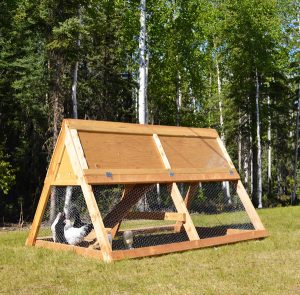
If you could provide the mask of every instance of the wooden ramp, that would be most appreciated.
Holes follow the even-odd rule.
[[[216,131],[212,129],[130,124],[120,123],[66,119],[63,124],[49,167],[34,219],[26,244],[61,250],[70,250],[83,255],[98,258],[108,262],[121,259],[148,256],[231,243],[246,240],[266,237],[267,233],[258,216],[222,143]],[[57,243],[50,237],[37,237],[48,205],[52,187],[79,187],[94,230],[85,238],[85,242],[93,241],[93,245],[89,244],[71,245],[67,243]],[[215,232],[224,233],[219,236],[200,237],[210,228],[203,229],[201,217],[203,212],[209,211],[210,197],[213,193],[208,193],[211,184],[218,183],[233,187],[236,195],[234,201],[230,195],[227,203],[221,209],[214,205],[209,215],[218,214],[222,211],[226,215],[234,209],[239,213],[244,212],[251,226],[246,229],[240,229],[232,223],[227,229],[214,227]],[[146,220],[176,222],[172,224],[131,229],[137,247],[124,249],[120,236],[124,232],[120,225],[126,220]],[[151,211],[150,204],[145,212],[139,212],[139,203],[154,192],[158,183],[165,188],[170,197],[169,206],[173,211]],[[103,208],[107,208],[104,197],[100,200],[95,193],[96,186],[101,188],[108,198],[118,189],[119,195],[116,203],[104,215]],[[153,235],[147,239],[149,233],[156,233],[169,230],[168,236],[173,238],[164,244],[159,241],[164,235]],[[206,204],[202,206],[198,216],[194,216],[193,200],[203,203],[204,197]],[[152,246],[138,246],[137,241],[145,243]],[[159,242],[153,245],[149,242],[150,240]],[[61,202],[67,203],[64,195]],[[108,187],[112,192],[107,195]],[[219,191],[216,198],[220,199]]]

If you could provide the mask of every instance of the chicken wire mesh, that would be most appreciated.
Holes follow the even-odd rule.
[[[171,194],[172,184],[146,184],[144,185],[103,185],[93,186],[93,190],[97,204],[113,250],[120,250],[188,241],[189,239],[184,229],[184,222],[175,219],[166,220],[164,212],[177,213]],[[229,230],[250,230],[254,228],[236,192],[236,184],[232,182],[210,182],[206,183],[177,183],[178,187],[200,238],[206,238],[226,235]],[[54,186],[44,216],[39,236],[55,242],[99,249],[85,200],[80,186],[64,187]]]

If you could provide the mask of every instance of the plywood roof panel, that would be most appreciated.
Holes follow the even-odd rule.
[[[213,169],[218,170],[223,169],[228,171],[230,167],[217,142],[216,139],[201,138],[199,137],[192,138],[180,137],[160,136],[160,140],[170,163],[172,169],[183,168],[197,168],[212,171]]]
[[[146,168],[150,169],[163,168],[163,164],[161,160],[151,135],[121,134],[112,133],[114,134],[79,131],[78,133],[89,168],[90,169],[144,169]]]
[[[84,168],[84,175],[88,182],[93,184],[116,183],[151,183],[162,182],[238,180],[239,176],[232,163],[215,130],[211,129],[166,126],[144,125],[96,121],[74,120],[67,119],[66,123],[71,130],[77,130],[84,157],[89,169]],[[171,165],[165,166],[163,162],[166,157]],[[157,140],[161,142],[158,147]]]

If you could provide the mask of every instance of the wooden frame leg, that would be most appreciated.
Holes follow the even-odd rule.
[[[111,231],[112,239],[115,237],[118,232],[121,225],[122,220],[114,226]],[[128,185],[124,188],[121,198],[121,200],[123,200],[129,192],[129,191],[133,189],[134,185]]]
[[[98,208],[92,188],[92,186],[82,182],[81,186],[88,210],[90,214],[91,220],[93,224],[97,240],[98,240],[104,261],[107,262],[111,262],[112,260],[112,249],[109,241],[108,238],[107,232],[105,228]]]
[[[30,232],[26,241],[26,245],[31,246],[35,244],[36,239],[41,223],[47,204],[50,196],[51,188],[50,184],[46,182],[44,184],[40,199],[36,211],[33,222],[31,226]]]
[[[188,236],[190,241],[198,240],[200,239],[196,229],[189,213],[176,183],[172,184],[171,192],[171,196],[178,213],[184,213],[186,217],[186,221],[183,225],[186,232]]]
[[[237,193],[253,225],[256,230],[265,230],[265,229],[248,195],[241,181],[239,179],[237,182]]]
[[[195,195],[196,192],[198,188],[199,183],[191,183],[188,188],[188,190],[185,197],[184,202],[185,204],[188,211],[191,203],[191,201]],[[177,221],[174,227],[174,231],[176,232],[180,232],[184,229],[183,224],[185,224],[181,221]]]

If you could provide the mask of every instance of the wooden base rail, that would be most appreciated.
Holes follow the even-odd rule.
[[[251,231],[217,237],[210,238],[192,241],[188,241],[169,244],[147,247],[128,250],[117,250],[112,252],[112,260],[118,260],[132,258],[142,258],[140,257],[159,255],[176,252],[181,252],[183,251],[215,246],[219,245],[235,243],[241,241],[245,241],[253,239],[257,239],[266,237],[268,235],[266,230],[251,230]]]
[[[126,215],[125,219],[136,220],[142,219],[149,220],[161,220],[178,221],[185,222],[186,218],[186,217],[184,213],[168,212],[130,212]]]
[[[113,261],[118,260],[132,258],[142,258],[140,257],[159,255],[176,252],[182,252],[182,251],[198,249],[202,248],[234,243],[242,241],[248,241],[248,240],[264,238],[268,236],[267,230],[244,230],[238,231],[231,230],[227,235],[223,236],[203,239],[199,240],[174,243],[147,247],[138,248],[127,250],[115,250],[110,253]],[[55,243],[48,241],[42,240],[41,238],[37,240],[35,245],[38,247],[43,247],[48,249],[69,251],[88,257],[94,258],[99,260],[103,260],[103,256],[101,250],[93,250],[95,249],[81,247]]]
[[[103,256],[101,250],[96,250],[89,248],[82,247],[69,245],[65,244],[56,243],[39,239],[35,241],[35,245],[36,247],[40,247],[52,250],[67,251],[73,252],[77,254],[81,255],[85,257],[89,257],[94,258],[99,260],[103,260]]]

